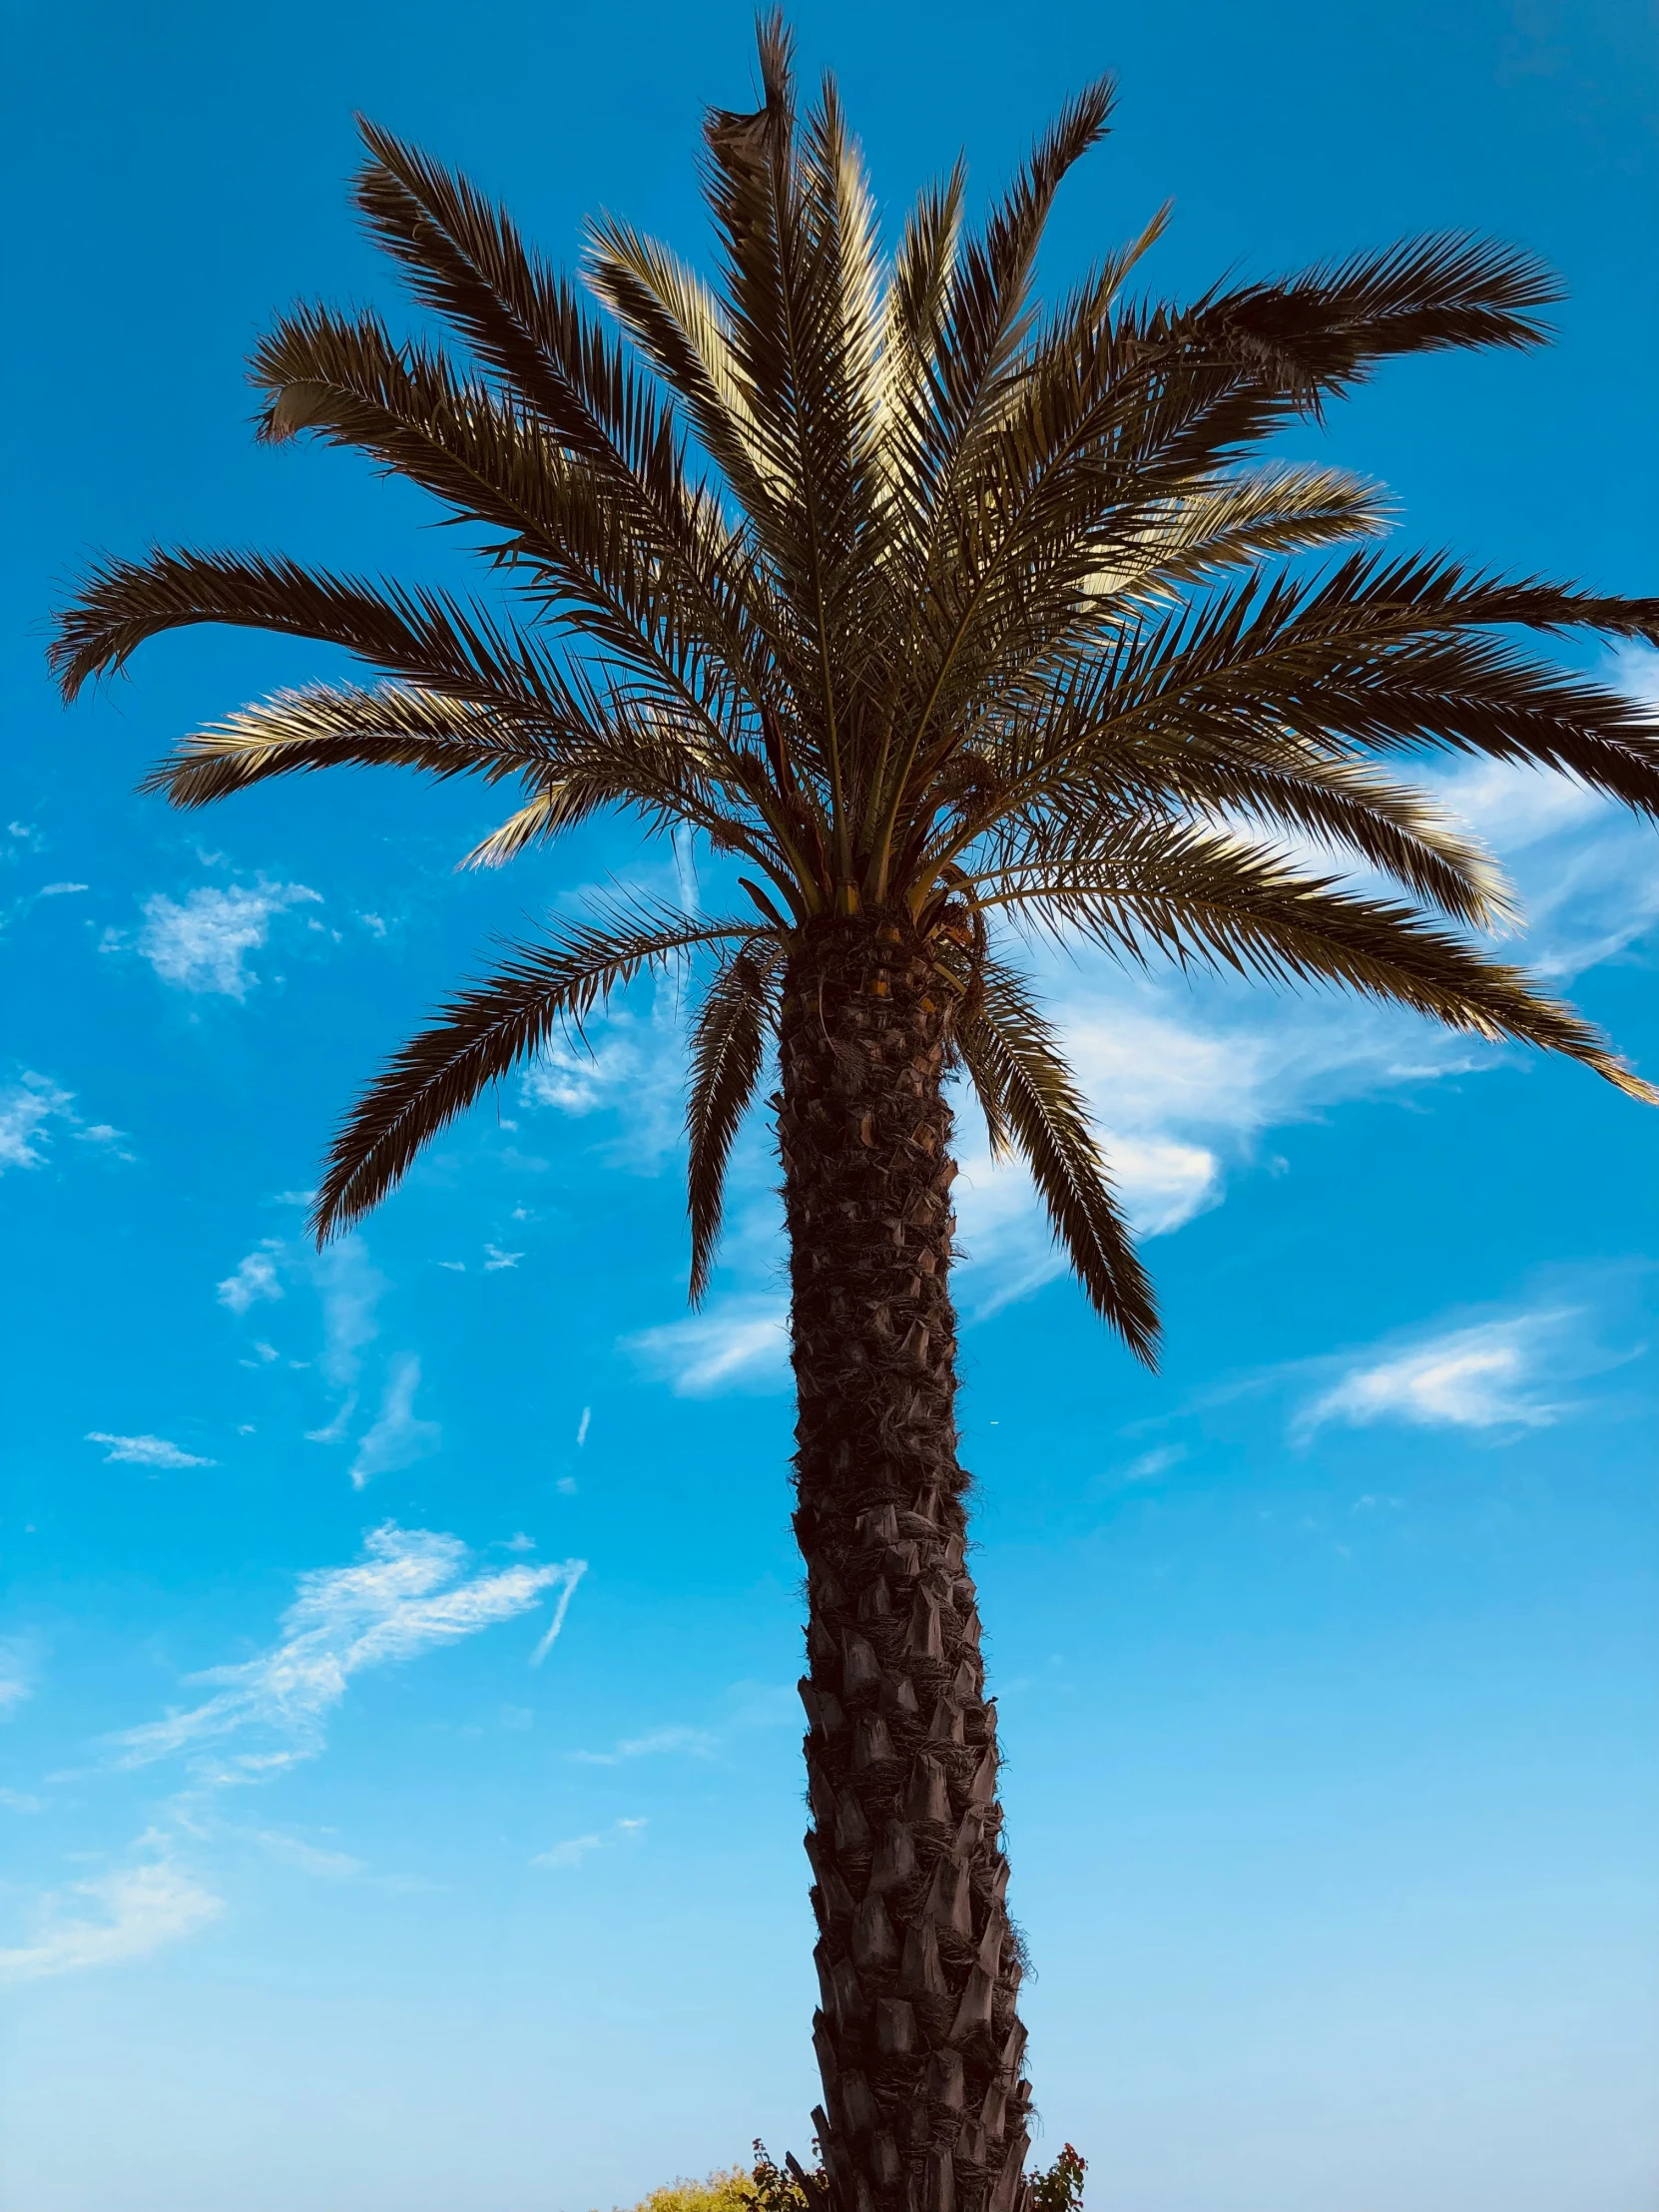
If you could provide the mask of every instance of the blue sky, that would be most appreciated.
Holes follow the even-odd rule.
[[[769,2142],[805,2148],[811,1992],[773,1168],[759,1129],[738,1163],[732,1235],[707,1314],[686,1319],[675,991],[651,989],[452,1133],[363,1234],[318,1260],[298,1233],[319,1150],[352,1089],[498,931],[617,871],[674,890],[698,864],[597,829],[503,877],[451,872],[492,817],[478,794],[362,778],[268,791],[188,820],[131,790],[177,733],[331,662],[282,642],[200,631],[148,648],[130,678],[65,717],[44,681],[42,618],[90,551],[193,538],[437,578],[458,559],[416,496],[320,450],[255,451],[241,360],[267,317],[300,293],[398,304],[343,206],[356,107],[474,173],[558,257],[605,206],[702,251],[690,186],[699,104],[749,89],[748,9],[348,3],[321,23],[270,7],[7,4],[14,338],[7,356],[0,1202],[6,1217],[0,1847],[0,2197],[23,2212],[585,2212]],[[991,1176],[963,1117],[964,1421],[996,1685],[1045,2155],[1069,2137],[1091,2158],[1090,2212],[1631,2212],[1654,2203],[1656,2060],[1655,1119],[1585,1076],[1320,999],[1122,978],[1083,962],[1050,975],[1143,1228],[1168,1310],[1164,1374],[1139,1374],[1064,1283],[1019,1183]],[[1624,590],[1655,590],[1652,250],[1658,77],[1647,10],[1598,0],[999,11],[929,4],[800,9],[805,60],[836,66],[889,209],[965,144],[983,191],[1079,79],[1119,71],[1118,132],[1066,192],[1046,268],[1055,284],[1175,196],[1154,276],[1176,291],[1441,226],[1495,231],[1549,258],[1571,287],[1549,354],[1407,364],[1302,442],[1393,486],[1404,539]],[[1442,770],[1440,788],[1504,856],[1532,916],[1525,949],[1655,1073],[1659,855],[1646,834],[1567,787]],[[1614,673],[1659,700],[1659,659],[1635,652]]]

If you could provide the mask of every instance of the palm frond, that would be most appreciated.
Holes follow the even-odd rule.
[[[393,1188],[425,1145],[485,1090],[564,1029],[579,1035],[585,1016],[643,969],[659,967],[695,948],[754,933],[749,922],[707,921],[663,908],[617,907],[593,923],[561,922],[541,944],[508,946],[509,959],[493,977],[466,990],[443,1009],[437,1022],[402,1047],[359,1100],[336,1135],[309,1225],[320,1243],[371,1210]]]
[[[502,708],[528,721],[563,717],[571,694],[540,646],[503,618],[434,590],[335,577],[278,557],[157,549],[145,562],[107,561],[96,565],[58,621],[49,657],[67,700],[92,679],[120,669],[142,643],[166,632],[204,622],[259,629],[339,646],[371,665],[449,698]]]
[[[829,80],[803,134],[798,130],[791,38],[776,15],[760,25],[760,62],[766,104],[753,114],[712,113],[706,123],[705,191],[725,253],[724,315],[735,370],[748,398],[755,442],[779,491],[755,520],[804,642],[803,686],[794,704],[820,747],[835,879],[850,880],[848,666],[860,639],[854,612],[878,575],[862,552],[874,509],[872,384],[879,348],[868,198]]]
[[[981,906],[1019,913],[1056,931],[1077,930],[1136,963],[1158,953],[1180,964],[1232,970],[1269,980],[1334,983],[1379,1001],[1402,1005],[1452,1029],[1493,1041],[1514,1040],[1574,1059],[1639,1101],[1659,1104],[1659,1091],[1633,1073],[1595,1028],[1564,1003],[1541,994],[1522,970],[1488,959],[1474,947],[1398,903],[1368,898],[1295,870],[1280,854],[1209,832],[1138,825],[1124,834],[1118,855],[1072,872],[979,892]]]
[[[1086,1105],[1064,1057],[1058,1033],[1037,1008],[1021,978],[993,959],[979,963],[973,997],[965,1002],[956,1037],[963,1062],[993,1129],[1006,1128],[1029,1166],[1057,1236],[1092,1305],[1147,1365],[1154,1366],[1159,1327],[1152,1288],[1122,1220]]]
[[[1524,349],[1543,343],[1549,333],[1540,312],[1564,296],[1559,278],[1531,255],[1469,233],[1446,233],[1402,240],[1380,252],[1356,255],[1291,278],[1243,287],[1206,302],[1202,310],[1232,357],[1258,361],[1266,379],[1296,393],[1312,409],[1366,376],[1382,360],[1431,350],[1483,348]]]
[[[592,811],[592,804],[578,781],[566,778],[545,785],[535,796],[463,856],[460,868],[499,867],[532,845],[542,843]]]
[[[960,569],[975,580],[969,600],[940,607],[932,625],[943,657],[945,718],[996,666],[1023,665],[1081,641],[1076,590],[1087,567],[1115,566],[1135,518],[1201,491],[1218,469],[1298,412],[1313,412],[1391,354],[1455,344],[1524,344],[1542,334],[1533,310],[1556,294],[1547,273],[1509,250],[1461,237],[1420,241],[1296,278],[1213,293],[1189,310],[1130,311],[1106,320],[1099,286],[1084,286],[1011,385],[1008,403],[973,449],[970,480],[959,485],[954,511],[968,526],[944,548],[944,574]]]
[[[1022,353],[1032,326],[1031,284],[1038,248],[1058,191],[1069,170],[1104,136],[1114,97],[1112,82],[1102,77],[1071,101],[1041,138],[977,238],[960,237],[955,209],[947,200],[937,212],[951,227],[937,232],[933,253],[949,248],[949,276],[926,363],[925,408],[913,409],[911,492],[919,511],[910,522],[919,557],[914,622],[925,640],[916,732],[902,759],[897,782],[907,782],[910,763],[944,701],[956,689],[955,666],[985,597],[986,548],[981,540],[995,512],[985,494],[986,456],[996,454],[999,433],[1018,392]]]
[[[1631,698],[1536,662],[1494,631],[1499,625],[1595,629],[1611,635],[1659,635],[1659,601],[1609,599],[1539,582],[1471,577],[1451,562],[1415,557],[1388,562],[1357,554],[1320,579],[1253,577],[1158,621],[1134,620],[1105,651],[1036,692],[1028,683],[1013,712],[993,719],[996,754],[1009,809],[1030,803],[1053,782],[1080,773],[1093,753],[1113,776],[1127,746],[1149,743],[1219,756],[1311,748],[1334,761],[1400,751],[1455,751],[1560,770],[1651,816],[1659,815],[1659,723]]]
[[[965,165],[960,158],[947,178],[922,189],[905,222],[885,294],[881,351],[884,368],[882,466],[895,511],[895,545],[886,551],[889,561],[897,550],[912,588],[917,580],[923,549],[919,539],[930,513],[943,460],[934,426],[933,381],[961,235],[966,183]]]
[[[1179,496],[1153,501],[1144,512],[1124,511],[1112,517],[1113,562],[1088,574],[1083,588],[1090,597],[1119,598],[1146,590],[1160,598],[1173,597],[1182,586],[1208,581],[1227,570],[1377,535],[1389,525],[1393,513],[1382,487],[1339,469],[1284,464],[1192,485]]]
[[[1002,396],[1001,381],[1013,367],[1031,323],[1030,289],[1037,251],[1059,188],[1071,168],[1104,137],[1114,100],[1113,81],[1101,77],[1069,101],[1038,142],[978,237],[963,242],[957,250],[936,368],[939,427],[954,470],[966,471],[976,435],[993,425]]]
[[[531,256],[509,218],[467,182],[361,118],[358,126],[372,158],[356,182],[357,203],[376,240],[398,261],[417,297],[461,331],[473,349],[546,424],[562,445],[603,483],[643,548],[672,572],[688,599],[702,601],[704,626],[725,639],[732,672],[756,681],[758,666],[742,626],[733,622],[733,604],[758,588],[757,572],[734,554],[717,499],[688,479],[675,414],[596,319],[575,286]],[[747,612],[764,625],[766,609],[752,598]]]
[[[768,646],[754,615],[762,597],[754,574],[711,502],[695,503],[690,518],[695,558],[688,564],[685,546],[667,549],[656,529],[642,526],[637,500],[585,457],[568,453],[534,412],[458,371],[438,348],[394,341],[378,317],[306,306],[280,318],[254,351],[251,378],[267,398],[260,433],[273,443],[303,431],[367,453],[383,469],[417,484],[447,504],[455,520],[478,523],[493,534],[488,550],[497,563],[528,571],[532,591],[561,621],[653,674],[666,690],[720,727],[741,699],[763,682]]]
[[[636,810],[655,825],[684,820],[747,851],[771,872],[778,866],[780,821],[759,764],[703,718],[677,721],[657,701],[595,686],[578,668],[557,669],[538,644],[504,619],[436,592],[322,576],[287,561],[217,554],[156,554],[146,563],[110,563],[97,570],[61,618],[53,656],[67,697],[95,675],[120,666],[149,637],[196,622],[223,622],[335,643],[424,691],[499,715],[508,744],[540,732],[547,742],[537,752],[581,786],[585,804],[613,803]],[[317,737],[313,719],[329,711],[314,694],[295,731],[278,705],[268,719],[260,712],[187,744],[179,766],[188,781],[198,767],[216,790],[235,788],[238,762],[252,766],[244,739],[290,735],[301,741],[295,750],[268,756],[267,774],[309,764],[303,746]],[[345,694],[348,716],[361,694]],[[171,789],[172,766],[158,772]]]
[[[691,1304],[702,1304],[723,1219],[726,1173],[739,1126],[754,1097],[768,1036],[776,1030],[778,990],[785,949],[776,931],[756,931],[723,958],[705,994],[691,1037],[691,1075],[687,1108],[689,1209],[692,1227]]]
[[[1117,463],[1150,487],[1161,475],[1171,487],[1261,441],[1292,414],[1321,414],[1327,401],[1370,376],[1382,361],[1408,353],[1458,347],[1513,349],[1542,343],[1548,333],[1539,311],[1562,297],[1558,279],[1536,260],[1500,244],[1461,233],[1424,236],[1278,279],[1215,288],[1185,307],[1145,301],[1120,310],[1086,397],[1096,411],[1089,425]]]
[[[344,315],[318,303],[303,303],[278,318],[257,343],[250,360],[250,380],[266,400],[257,429],[263,441],[277,444],[305,431],[366,452],[389,474],[401,474],[439,496],[458,514],[507,531],[506,551],[558,551],[548,513],[568,464],[558,443],[534,414],[452,364],[440,347],[394,340],[380,316],[367,309]]]
[[[1576,586],[1534,577],[1513,579],[1472,571],[1445,556],[1411,554],[1391,559],[1360,553],[1311,586],[1287,586],[1284,603],[1298,610],[1311,628],[1363,618],[1377,633],[1390,621],[1403,636],[1438,629],[1453,633],[1474,627],[1515,626],[1550,633],[1582,631],[1659,643],[1659,597],[1618,597],[1584,592]]]
[[[371,158],[355,182],[355,198],[370,232],[398,264],[417,299],[446,319],[573,452],[628,477],[643,500],[660,503],[660,521],[685,521],[673,511],[686,490],[677,462],[671,423],[583,305],[576,288],[532,256],[509,217],[469,183],[361,117],[358,128]]]
[[[590,287],[619,320],[684,402],[701,440],[754,519],[763,523],[772,502],[786,488],[769,464],[720,300],[704,279],[667,247],[608,216],[589,226],[587,274]]]
[[[966,183],[965,165],[959,158],[947,178],[923,188],[906,220],[887,290],[883,351],[904,361],[901,391],[892,401],[896,412],[922,399],[926,377],[941,344],[944,319],[960,242]]]
[[[1422,794],[1352,761],[1320,761],[1310,749],[1237,747],[1230,753],[1196,744],[1189,747],[1127,747],[1117,756],[1115,778],[1098,758],[1084,774],[1050,785],[1041,800],[982,835],[971,823],[956,830],[946,849],[979,848],[971,873],[976,882],[1058,873],[1113,851],[1127,825],[1144,821],[1204,827],[1233,818],[1269,834],[1305,839],[1389,877],[1416,898],[1465,925],[1488,929],[1517,919],[1513,890],[1490,854]]]
[[[183,810],[201,807],[279,775],[338,766],[407,767],[441,780],[473,774],[489,783],[544,771],[559,758],[559,735],[543,721],[513,713],[505,703],[488,706],[388,682],[371,688],[317,685],[281,692],[182,741],[177,752],[154,769],[139,786],[140,792],[161,794]]]

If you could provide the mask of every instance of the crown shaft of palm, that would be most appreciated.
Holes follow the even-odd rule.
[[[1032,292],[1035,256],[1055,190],[1107,124],[1104,85],[1068,107],[976,234],[964,225],[961,172],[921,197],[888,265],[833,87],[801,113],[784,30],[762,29],[760,111],[709,117],[704,180],[722,261],[716,285],[619,222],[593,228],[583,291],[545,268],[475,189],[369,125],[358,210],[452,343],[396,339],[377,315],[303,306],[280,319],[254,356],[266,438],[314,434],[417,484],[478,533],[521,611],[251,556],[176,552],[102,566],[63,617],[53,654],[70,693],[160,631],[202,621],[262,627],[344,646],[370,679],[276,696],[188,739],[150,782],[190,808],[279,775],[354,764],[519,785],[520,805],[469,857],[495,865],[601,813],[703,834],[731,862],[733,913],[707,917],[620,898],[509,953],[394,1058],[342,1124],[316,1210],[321,1235],[371,1209],[450,1118],[641,972],[691,959],[707,976],[688,1042],[693,1295],[708,1286],[732,1146],[775,1047],[792,1266],[801,1535],[811,1591],[807,1699],[827,2109],[819,2121],[837,2212],[1012,2212],[1024,2149],[1018,1945],[1004,1915],[993,1713],[984,1698],[954,1442],[947,1074],[959,1069],[1000,1150],[1022,1156],[1090,1301],[1138,1354],[1152,1356],[1157,1318],[1083,1096],[1011,949],[1022,926],[1108,951],[1351,989],[1477,1034],[1566,1053],[1637,1096],[1652,1096],[1587,1024],[1466,935],[1508,911],[1492,863],[1388,763],[1435,751],[1554,769],[1659,817],[1659,740],[1623,696],[1541,659],[1523,633],[1659,634],[1659,605],[1357,548],[1388,519],[1377,488],[1336,471],[1253,460],[1262,443],[1406,351],[1536,343],[1551,281],[1523,258],[1467,238],[1438,238],[1180,305],[1130,299],[1125,280],[1164,219],[1044,312]]]

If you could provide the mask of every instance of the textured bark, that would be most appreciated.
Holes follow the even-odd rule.
[[[1006,1915],[994,1706],[985,1698],[974,1587],[964,1563],[965,1519],[954,1415],[956,1335],[948,1282],[952,1238],[950,1116],[942,1095],[951,1000],[908,916],[874,915],[810,923],[791,964],[782,1015],[779,1126],[792,1257],[794,1363],[799,1396],[796,1528],[808,1569],[807,1760],[822,2007],[814,2018],[826,2107],[815,2115],[835,2212],[1014,2212],[1022,2199],[1029,2099],[1016,2001],[1022,1956]]]

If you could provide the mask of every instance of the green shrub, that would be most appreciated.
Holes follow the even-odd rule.
[[[1068,2141],[1049,2170],[1028,2174],[1031,2212],[1081,2212],[1086,2161]]]
[[[681,2179],[652,2191],[631,2212],[756,2212],[754,2189],[748,2170],[740,2165],[727,2171],[717,2170],[701,2181]]]
[[[808,2198],[793,2176],[774,2162],[762,2142],[753,2142],[754,2164],[715,2171],[702,2181],[679,2179],[650,2193],[629,2212],[809,2212]],[[821,2173],[809,2177],[822,2183]]]
[[[807,2193],[793,2175],[774,2162],[759,2138],[753,2144],[754,2166],[715,2171],[702,2181],[679,2179],[652,2192],[628,2212],[812,2212]],[[1082,2212],[1085,2159],[1067,2142],[1050,2168],[1028,2174],[1030,2212]],[[808,2177],[820,2204],[824,2201],[825,2176],[821,2168]]]

